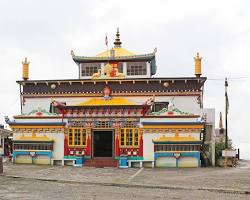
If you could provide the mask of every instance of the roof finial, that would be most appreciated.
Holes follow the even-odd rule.
[[[122,41],[121,43],[119,36],[120,38],[119,29],[118,27],[117,29],[116,38],[114,43],[114,47],[121,47]]]
[[[22,63],[23,67],[23,72],[22,77],[23,75],[23,80],[28,80],[29,78],[29,67],[30,61],[29,63],[26,56],[25,59]]]
[[[202,73],[201,72],[201,64],[202,56],[201,58],[198,52],[195,58],[194,56],[195,64],[195,75],[196,77],[200,77]]]

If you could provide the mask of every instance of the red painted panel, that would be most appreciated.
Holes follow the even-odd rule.
[[[119,143],[119,138],[117,134],[115,141],[115,156],[120,156],[120,150],[119,145],[120,141]]]
[[[143,157],[143,139],[142,135],[141,135],[139,147],[139,151],[138,154],[139,156]]]
[[[65,135],[64,140],[64,156],[68,156],[69,154],[68,141],[67,135]]]
[[[85,155],[87,156],[91,156],[91,138],[89,134],[88,137],[86,146],[86,150]]]

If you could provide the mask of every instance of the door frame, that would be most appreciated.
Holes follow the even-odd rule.
[[[107,159],[114,158],[115,143],[114,140],[115,130],[111,128],[98,128],[100,129],[96,128],[98,129],[92,129],[91,132],[91,151],[92,149],[91,154],[91,158],[98,158]],[[94,132],[98,132],[98,131],[102,132],[103,131],[108,131],[112,132],[112,156],[110,157],[95,157],[94,154]]]

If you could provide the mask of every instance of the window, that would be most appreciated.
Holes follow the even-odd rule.
[[[72,143],[76,146],[82,145],[81,144],[81,135],[80,130],[81,129],[78,128],[74,129],[74,143]]]
[[[162,110],[164,108],[168,108],[168,106],[169,102],[155,102],[152,107],[152,112],[158,112]]]
[[[123,73],[123,63],[119,63],[118,67],[118,71],[119,73]]]
[[[99,121],[95,124],[95,128],[110,128],[111,127],[111,123],[108,121]]]
[[[128,146],[132,146],[133,144],[133,129],[126,129],[126,145]]]
[[[147,67],[146,62],[134,62],[132,63],[127,63],[127,74],[128,76],[139,75],[146,75],[147,73]]]
[[[138,146],[139,144],[139,131],[138,129],[124,128],[125,129],[121,129],[120,139],[121,141],[120,140],[120,145],[124,147],[129,146]]]
[[[138,130],[139,129],[134,129],[134,145],[137,146],[138,146],[138,137],[139,139],[138,135],[139,137]]]
[[[78,128],[69,128],[68,131],[68,140],[69,146],[85,146],[86,144],[86,129]]]
[[[82,64],[81,65],[81,76],[91,76],[95,73],[97,73],[100,68],[101,70],[101,63],[84,63]]]
[[[68,135],[69,145],[71,144],[72,146],[73,142],[73,129],[69,129],[68,131]]]

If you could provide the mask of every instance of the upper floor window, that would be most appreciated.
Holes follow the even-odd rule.
[[[168,108],[168,106],[169,102],[155,102],[152,107],[152,112],[158,112],[162,110],[164,108]]]
[[[132,63],[127,63],[127,74],[128,76],[139,75],[146,75],[147,73],[147,67],[146,62],[130,62]]]
[[[118,71],[119,73],[123,73],[123,63],[119,63],[118,67]]]
[[[95,73],[97,73],[100,68],[101,70],[101,63],[84,63],[82,64],[81,65],[81,76],[91,76]]]

